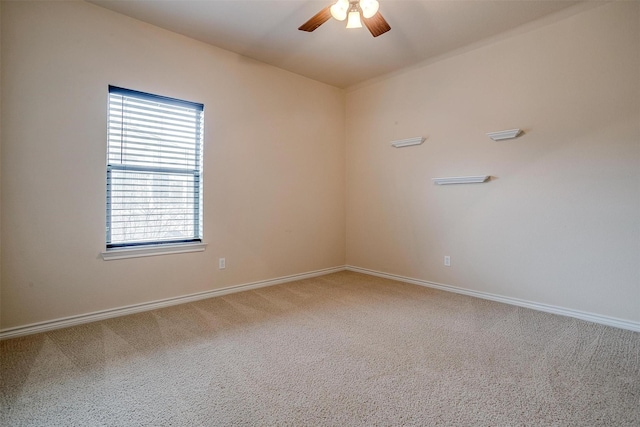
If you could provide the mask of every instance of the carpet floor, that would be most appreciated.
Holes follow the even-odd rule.
[[[342,272],[328,275],[0,342],[0,425],[5,426],[213,426],[296,425],[359,426],[392,425],[493,426],[640,426],[640,334],[569,318],[351,272]]]

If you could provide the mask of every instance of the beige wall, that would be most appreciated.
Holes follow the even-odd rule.
[[[3,329],[21,325],[331,267],[344,265],[344,95],[343,91],[136,21],[90,4],[62,2],[3,2],[2,21],[2,244],[2,317],[0,325]],[[108,84],[205,103],[204,226],[206,252],[152,257],[105,262],[98,256],[104,248],[106,129],[107,88]],[[218,257],[226,257],[227,269],[220,272],[217,267]]]
[[[506,37],[489,45],[352,90],[347,95],[347,264],[454,286],[640,322],[640,2],[616,2],[522,34]],[[489,174],[495,178],[484,184],[436,186],[430,178]],[[493,143],[484,133],[521,127],[526,134],[514,140]],[[389,141],[421,135],[429,137],[422,146],[393,149]],[[443,267],[443,255],[451,256],[451,268]]]

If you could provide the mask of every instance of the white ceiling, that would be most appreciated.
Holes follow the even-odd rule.
[[[152,24],[322,82],[343,88],[428,60],[552,14],[581,2],[561,0],[380,0],[380,12],[388,22],[392,30],[374,39],[366,28],[346,30],[344,23],[331,19],[312,33],[298,31],[298,27],[316,13],[336,0],[166,0],[86,0],[92,3]]]

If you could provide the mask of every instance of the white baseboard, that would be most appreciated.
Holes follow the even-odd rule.
[[[475,297],[546,312],[575,318],[600,324],[633,331],[640,332],[640,322],[631,321],[592,313],[539,303],[489,293],[470,290],[449,285],[442,284],[386,273],[353,266],[346,265],[346,270],[380,277],[413,284]]]
[[[117,308],[63,318],[0,330],[0,340],[12,338],[59,329],[92,322],[171,306],[229,294],[259,288],[335,273],[344,270],[344,266],[340,266],[298,274],[244,284],[187,295]]]
[[[545,312],[576,318],[596,323],[633,331],[640,332],[640,322],[631,321],[560,307],[456,287],[358,267],[347,265],[260,281],[177,297],[90,313],[0,330],[0,340],[12,338],[59,329],[92,322],[171,306],[229,294],[320,276],[346,270],[432,288],[523,307]]]

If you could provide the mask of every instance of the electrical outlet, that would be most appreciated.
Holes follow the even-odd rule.
[[[444,256],[444,265],[448,267],[452,266],[451,265],[451,261],[450,256]]]
[[[225,269],[226,267],[226,262],[225,258],[219,258],[219,269]]]

